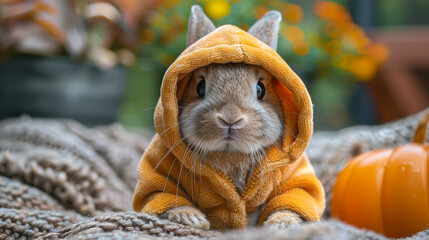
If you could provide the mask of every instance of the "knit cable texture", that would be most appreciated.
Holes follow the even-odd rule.
[[[0,122],[0,239],[151,239],[155,238],[196,239],[214,238],[219,239],[356,239],[386,239],[381,235],[355,228],[340,222],[329,220],[329,208],[326,212],[325,219],[320,222],[297,225],[284,230],[254,229],[224,233],[199,230],[178,224],[147,214],[131,212],[131,200],[132,192],[137,180],[136,167],[148,143],[146,139],[136,134],[127,132],[118,124],[105,127],[87,128],[71,120],[47,120],[33,119],[25,116],[17,119],[10,119]],[[325,187],[329,207],[331,189],[336,175],[352,157],[360,152],[387,147],[394,147],[411,141],[421,113],[408,118],[392,123],[372,127],[362,126],[348,128],[338,132],[323,132],[315,133],[307,152],[318,175]],[[407,239],[429,239],[429,231],[425,230]]]

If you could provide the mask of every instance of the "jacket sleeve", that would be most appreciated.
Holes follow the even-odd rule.
[[[261,225],[269,216],[275,212],[283,210],[289,210],[298,213],[305,221],[319,221],[325,207],[325,196],[322,184],[320,182],[315,175],[314,171],[305,153],[300,159],[283,169],[280,174],[281,175],[279,183],[277,183],[273,192],[270,196],[262,213],[259,222]]]
[[[169,153],[160,142],[159,136],[158,138],[154,138],[144,154],[138,166],[138,181],[134,191],[133,202],[133,207],[135,211],[156,214],[160,214],[171,208],[181,206],[192,206],[185,191],[177,180],[177,176],[180,176],[180,170],[181,165],[174,155]]]

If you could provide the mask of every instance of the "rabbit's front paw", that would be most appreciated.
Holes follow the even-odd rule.
[[[162,218],[165,218],[171,221],[186,225],[193,227],[202,229],[206,230],[210,229],[210,224],[207,220],[205,216],[202,212],[195,208],[186,206],[182,206],[182,207],[173,208],[169,210],[162,214],[161,215]]]
[[[303,222],[302,218],[296,213],[292,211],[286,210],[282,210],[284,211],[279,211],[274,213],[270,215],[266,221],[264,222],[264,226],[271,229],[284,229],[294,224],[297,224]]]

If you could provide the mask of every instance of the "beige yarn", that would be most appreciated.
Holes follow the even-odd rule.
[[[56,239],[60,238],[75,239],[152,239],[157,237],[183,239],[204,239],[208,238],[225,239],[346,239],[387,239],[380,235],[331,220],[294,226],[284,231],[273,231],[262,229],[225,233],[198,230],[164,220],[152,215],[129,212],[132,191],[136,181],[135,170],[141,155],[147,145],[147,141],[135,134],[126,132],[118,125],[100,128],[88,129],[75,122],[66,120],[43,120],[21,117],[0,122],[0,239]],[[337,173],[352,156],[361,151],[396,146],[411,141],[421,113],[396,122],[380,126],[368,127],[364,126],[348,128],[338,132],[316,132],[307,150],[310,159],[327,192],[328,208],[330,199],[330,192]],[[423,231],[408,239],[429,239],[429,231]],[[329,209],[325,217],[329,216]]]

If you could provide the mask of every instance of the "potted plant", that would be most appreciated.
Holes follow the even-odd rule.
[[[0,119],[25,114],[40,117],[73,118],[88,125],[105,124],[115,121],[124,94],[127,75],[127,67],[137,62],[135,54],[139,46],[139,34],[146,21],[146,13],[156,6],[156,1],[122,0],[66,0],[62,1],[50,0],[18,0],[16,1],[0,1]]]

